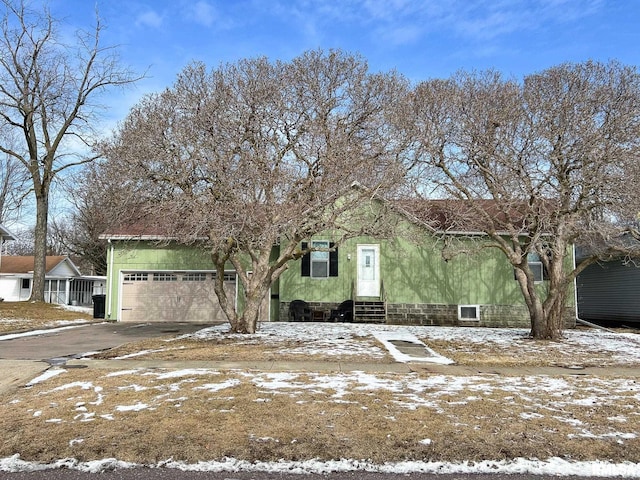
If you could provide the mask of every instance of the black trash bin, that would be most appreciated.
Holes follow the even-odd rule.
[[[105,318],[105,311],[106,295],[102,294],[92,296],[93,304],[93,318]]]

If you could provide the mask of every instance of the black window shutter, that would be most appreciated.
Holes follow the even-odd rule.
[[[336,246],[335,251],[330,251],[329,256],[329,277],[338,277],[338,249]],[[330,248],[333,248],[335,244],[331,242],[329,245]]]
[[[302,258],[301,267],[301,275],[304,277],[308,277],[310,276],[311,264],[310,253],[306,253]],[[306,242],[302,242],[301,247],[303,251],[307,249],[308,247],[308,243]]]

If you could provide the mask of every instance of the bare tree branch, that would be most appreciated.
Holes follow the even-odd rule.
[[[109,88],[127,86],[141,77],[120,66],[114,47],[102,47],[100,41],[102,27],[99,17],[92,32],[79,32],[75,44],[65,44],[59,38],[56,19],[51,16],[48,10],[31,11],[24,0],[1,0],[6,12],[0,24],[0,138],[7,138],[13,133],[21,137],[21,145],[0,144],[0,151],[23,165],[31,181],[36,203],[35,254],[34,281],[30,300],[42,301],[44,297],[45,258],[47,249],[48,212],[52,182],[65,170],[91,162],[97,157],[80,150],[71,140],[80,138],[85,146],[94,147],[99,136],[95,128],[101,108],[97,101],[101,92]]]

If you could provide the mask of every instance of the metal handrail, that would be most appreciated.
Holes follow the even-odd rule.
[[[386,323],[388,311],[387,310],[387,297],[386,292],[384,288],[384,283],[382,279],[381,282],[381,299],[383,303],[385,316],[385,323]]]

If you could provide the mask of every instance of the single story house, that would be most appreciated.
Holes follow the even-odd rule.
[[[104,293],[106,277],[83,277],[78,268],[68,256],[46,256],[45,301],[49,303],[64,304],[71,304],[88,306],[92,305],[92,295]],[[0,297],[7,301],[25,301],[30,297],[33,279],[34,256],[3,256],[0,266]]]
[[[367,237],[352,238],[336,247],[333,242],[340,236],[328,232],[306,240],[324,251],[313,252],[296,261],[290,262],[289,267],[272,287],[261,311],[260,321],[286,321],[292,301],[302,300],[310,306],[312,320],[326,321],[343,301],[353,301],[353,321],[428,325],[530,326],[529,315],[511,266],[501,252],[494,248],[482,248],[487,240],[482,234],[467,232],[443,233],[423,228],[421,241],[399,235],[390,239]],[[126,229],[102,236],[108,240],[106,318],[121,321],[226,321],[213,290],[214,267],[208,251],[191,246],[184,246],[144,230],[138,225],[128,233]],[[239,306],[242,301],[241,288],[232,268],[225,273],[225,284]],[[530,264],[536,270],[541,293],[545,287],[544,271],[538,258],[530,257]],[[567,327],[575,326],[575,306],[572,301],[566,312]],[[414,229],[416,222],[408,213],[404,221]]]
[[[5,243],[12,240],[15,240],[16,238],[5,226],[0,223],[0,267],[2,262],[2,257],[4,253],[5,248]]]

